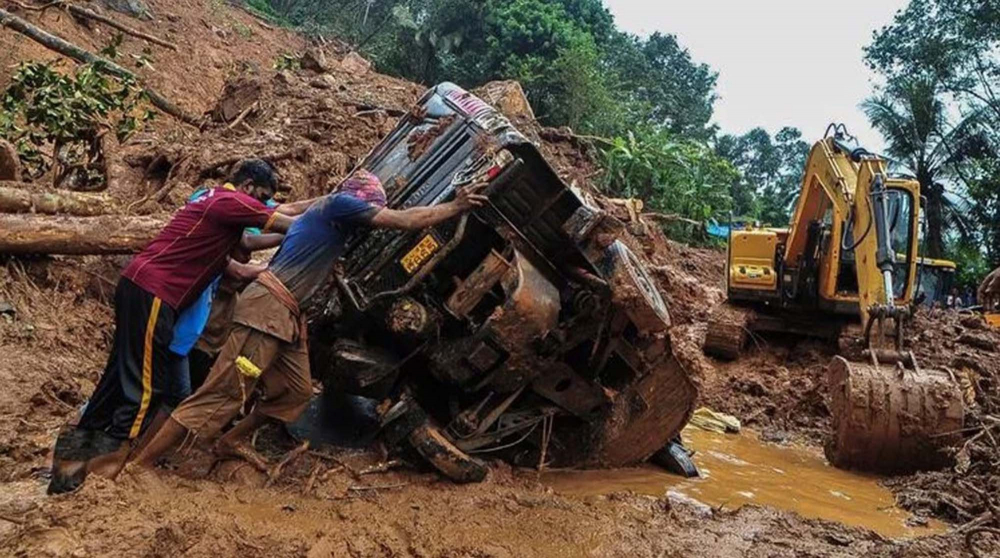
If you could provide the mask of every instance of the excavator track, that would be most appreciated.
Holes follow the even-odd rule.
[[[724,302],[715,308],[709,318],[705,341],[703,347],[705,354],[725,360],[733,360],[738,358],[749,335],[749,329],[757,315],[752,309],[735,306],[727,302]]]

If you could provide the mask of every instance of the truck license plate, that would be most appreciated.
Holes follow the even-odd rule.
[[[427,235],[400,260],[401,265],[408,274],[412,274],[432,255],[437,251],[440,246],[436,240],[431,235]]]

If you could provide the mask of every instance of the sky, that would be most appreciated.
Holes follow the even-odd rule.
[[[872,93],[875,76],[863,63],[863,47],[871,42],[872,32],[891,22],[895,12],[907,5],[907,0],[840,0],[834,3],[808,0],[604,0],[621,29],[644,36],[657,31],[676,35],[681,45],[688,48],[695,62],[706,63],[719,73],[717,88],[720,99],[716,101],[713,121],[726,133],[743,133],[759,125],[773,134],[786,125],[802,129],[804,139],[810,143],[821,138],[829,122],[843,122],[865,147],[877,151],[884,145],[880,135],[871,128],[859,104]]]

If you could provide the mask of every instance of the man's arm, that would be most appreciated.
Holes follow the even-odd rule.
[[[230,259],[224,271],[224,275],[238,280],[244,283],[248,283],[254,280],[262,272],[267,268],[267,264],[246,264]]]
[[[472,208],[483,205],[488,199],[485,195],[474,193],[480,189],[482,185],[476,185],[458,189],[455,200],[439,205],[427,207],[415,207],[404,210],[382,209],[375,214],[371,222],[374,227],[410,230],[417,230],[432,226],[452,218],[465,212]]]
[[[262,233],[279,233],[283,234],[288,231],[288,230],[294,222],[297,216],[290,216],[280,212],[276,209],[272,214],[262,229]]]
[[[312,204],[323,196],[320,196],[310,199],[294,202],[282,203],[275,208],[275,211],[282,214],[290,216],[296,216],[301,214],[310,208]]]
[[[284,238],[284,234],[272,233],[254,235],[244,232],[241,242],[241,248],[250,252],[270,249],[279,246]]]

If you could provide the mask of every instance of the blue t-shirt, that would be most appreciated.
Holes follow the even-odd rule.
[[[188,355],[200,337],[209,319],[213,300],[218,288],[221,279],[221,275],[215,277],[209,285],[194,302],[180,313],[175,321],[173,338],[169,347],[170,351],[180,356]]]
[[[302,215],[298,218],[287,232],[278,252],[271,261],[269,268],[283,283],[301,305],[323,284],[331,271],[333,262],[341,255],[346,238],[355,225],[368,225],[376,212],[376,208],[346,193],[332,193],[317,201]]]

